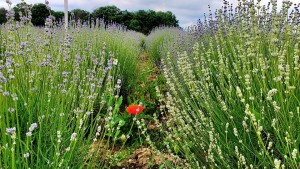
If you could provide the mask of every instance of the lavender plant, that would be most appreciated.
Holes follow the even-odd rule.
[[[259,0],[256,2],[244,0],[238,1],[238,5],[235,9],[225,0],[223,8],[216,11],[215,17],[211,14],[204,22],[200,22],[191,33],[192,35],[191,51],[181,48],[175,52],[165,53],[162,57],[161,62],[168,91],[164,96],[157,88],[161,104],[161,112],[167,113],[168,120],[162,131],[166,133],[166,142],[169,148],[186,159],[191,168],[299,168],[300,163],[299,152],[300,141],[299,82],[299,5],[294,5],[288,1],[284,1],[281,9],[277,10],[277,1],[272,1],[266,6],[261,6]]]
[[[183,48],[188,46],[185,45],[190,43],[186,43],[184,42],[191,40],[187,37],[190,35],[186,32],[178,28],[172,27],[160,27],[151,31],[151,34],[147,37],[145,42],[146,50],[149,52],[151,60],[156,66],[160,66],[160,64],[161,56],[165,55],[168,51],[174,51],[174,52],[178,50],[178,47]]]
[[[130,78],[121,74],[133,75],[137,64],[136,58],[139,52],[139,40],[143,36],[123,30],[121,26],[113,26],[106,30],[98,23],[93,25],[81,24],[75,24],[66,32],[62,25],[54,22],[54,18],[50,15],[46,20],[44,29],[33,27],[30,23],[31,15],[30,8],[26,9],[27,14],[23,16],[20,22],[14,20],[14,13],[10,10],[7,15],[8,22],[1,27],[0,74],[0,168],[83,168],[102,167],[106,164],[105,159],[99,159],[98,153],[111,147],[101,145],[114,143],[115,135],[121,126],[115,124],[122,124],[114,118],[119,114],[119,108],[122,103],[120,93],[122,84],[130,84]]]

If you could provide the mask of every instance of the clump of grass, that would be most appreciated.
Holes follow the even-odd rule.
[[[166,126],[166,142],[172,150],[187,160],[191,168],[206,167],[229,168],[298,168],[300,163],[299,153],[300,137],[299,129],[300,125],[299,99],[300,93],[299,82],[299,9],[295,5],[294,12],[289,13],[292,2],[284,1],[281,10],[277,10],[276,1],[271,1],[271,6],[261,6],[259,2],[247,1],[241,1],[235,10],[225,0],[224,7],[216,12],[216,16],[200,23],[195,32],[191,32],[194,44],[189,44],[192,51],[185,51],[181,48],[175,52],[162,54],[161,61],[168,91],[166,94],[158,93],[161,99],[162,111],[169,115]]]

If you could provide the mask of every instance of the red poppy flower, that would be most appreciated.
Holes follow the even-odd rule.
[[[144,109],[144,107],[140,105],[131,105],[127,107],[126,111],[130,114],[137,115],[141,113]]]

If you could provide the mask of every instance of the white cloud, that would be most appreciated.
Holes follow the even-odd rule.
[[[159,10],[164,11],[171,11],[176,17],[179,21],[180,26],[185,27],[196,23],[199,18],[203,19],[204,13],[208,14],[209,10],[207,9],[209,4],[213,13],[217,9],[221,8],[223,4],[223,0],[69,0],[69,10],[78,8],[86,10],[90,12],[99,7],[103,6],[112,5],[116,6],[122,10],[135,11],[142,9],[143,10],[147,10],[149,9],[159,11]],[[51,8],[55,10],[63,11],[63,0],[49,0]],[[44,0],[24,0],[28,3],[44,3]],[[9,7],[5,4],[5,0],[0,0],[0,7]],[[262,0],[261,4],[266,5],[270,0]],[[230,0],[230,2],[237,6],[237,0]],[[14,5],[21,2],[19,0],[12,0]],[[282,1],[284,0],[278,0],[278,6],[281,7]],[[300,3],[300,0],[290,0],[294,3]]]

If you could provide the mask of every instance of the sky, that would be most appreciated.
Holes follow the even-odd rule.
[[[156,11],[171,11],[176,17],[179,21],[179,25],[184,28],[196,24],[198,19],[203,19],[205,12],[206,14],[209,12],[208,5],[210,5],[212,10],[219,9],[223,6],[223,0],[69,0],[69,10],[75,9],[77,8],[86,10],[90,12],[97,8],[102,6],[113,5],[117,6],[121,10],[135,11],[140,10],[146,10],[150,9]],[[51,8],[56,11],[63,11],[64,7],[64,0],[49,0]],[[30,4],[41,3],[45,3],[45,0],[26,0],[24,1]],[[0,0],[0,7],[8,8],[8,6],[4,0]],[[270,0],[261,0],[261,5],[266,5]],[[21,0],[11,0],[14,5],[21,2]],[[229,2],[234,4],[234,6],[236,5],[238,0],[229,0]],[[299,4],[300,0],[290,0],[291,2]],[[280,7],[283,0],[277,0]]]

